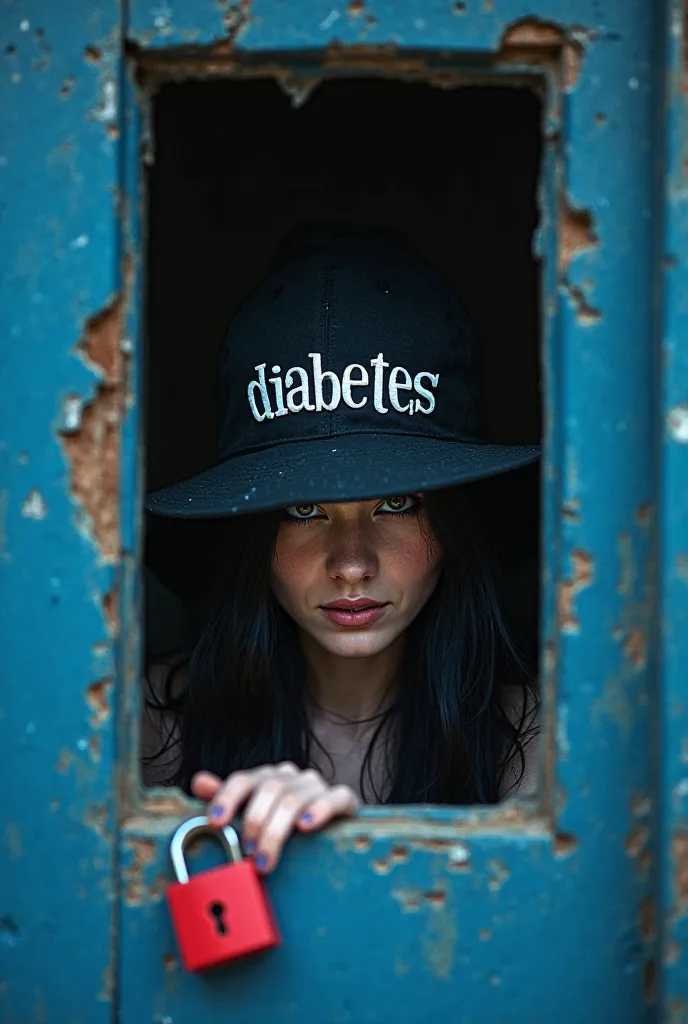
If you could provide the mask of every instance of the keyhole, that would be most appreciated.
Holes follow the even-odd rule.
[[[216,927],[218,934],[223,935],[227,934],[229,930],[223,919],[225,912],[225,907],[222,903],[216,902],[211,904],[209,909],[216,919]]]

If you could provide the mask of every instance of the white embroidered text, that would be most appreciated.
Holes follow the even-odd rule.
[[[435,407],[435,396],[429,388],[437,388],[439,375],[424,370],[412,376],[404,367],[395,366],[386,374],[391,365],[384,360],[382,352],[370,360],[371,373],[364,364],[354,363],[347,366],[340,378],[335,372],[322,368],[321,353],[308,353],[312,364],[308,369],[298,366],[288,369],[282,378],[280,365],[271,366],[272,376],[267,376],[265,362],[256,366],[257,378],[248,384],[247,395],[253,417],[259,422],[303,411],[311,412],[334,411],[342,402],[352,409],[362,409],[371,397],[375,412],[386,415],[390,407],[398,412],[412,415],[416,413],[431,414]]]

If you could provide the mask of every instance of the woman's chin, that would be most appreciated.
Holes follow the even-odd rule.
[[[394,639],[372,631],[358,630],[337,635],[329,634],[315,638],[323,648],[333,655],[345,658],[355,658],[375,656],[385,650]]]

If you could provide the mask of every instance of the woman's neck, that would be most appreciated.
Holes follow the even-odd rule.
[[[381,653],[368,657],[348,658],[333,654],[324,649],[307,634],[301,633],[301,642],[308,669],[308,688],[317,714],[323,714],[332,720],[340,720],[344,723],[360,723],[384,711],[394,699],[396,674],[403,647],[403,635]]]

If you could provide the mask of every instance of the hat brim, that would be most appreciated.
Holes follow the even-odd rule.
[[[148,495],[145,505],[150,512],[164,516],[189,519],[221,517],[282,508],[297,503],[318,503],[366,500],[392,495],[439,489],[496,475],[536,461],[540,453],[539,447],[451,441],[399,434],[368,433],[287,443],[233,457],[193,477]]]

